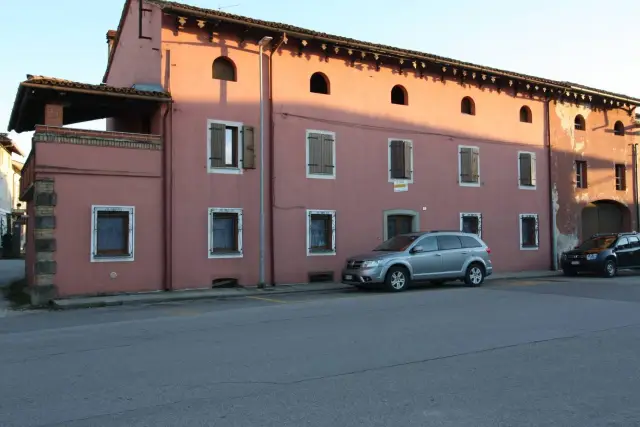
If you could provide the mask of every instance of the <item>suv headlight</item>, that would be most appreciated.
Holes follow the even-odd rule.
[[[364,261],[362,265],[363,270],[364,269],[377,267],[379,264],[379,262],[377,261]]]
[[[598,255],[599,254],[587,254],[586,257],[587,260],[593,260],[597,259]]]

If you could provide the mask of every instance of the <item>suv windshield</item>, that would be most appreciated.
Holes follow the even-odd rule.
[[[407,235],[398,235],[384,242],[374,249],[374,251],[396,251],[398,252],[406,250],[419,236]]]
[[[608,236],[601,236],[597,237],[584,241],[581,245],[576,248],[582,250],[599,249],[603,249],[610,248],[615,243],[617,239],[617,235],[612,235]]]

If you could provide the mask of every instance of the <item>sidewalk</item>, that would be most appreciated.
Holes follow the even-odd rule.
[[[333,292],[354,289],[352,286],[339,283],[307,283],[303,284],[279,285],[262,289],[254,287],[184,290],[168,292],[161,291],[149,293],[121,294],[110,296],[82,297],[54,300],[52,306],[57,309],[69,309],[141,304],[148,304],[175,301],[182,301],[206,299],[221,299],[253,296],[267,298],[272,295],[299,293],[314,293]],[[499,273],[488,277],[486,281],[540,278],[558,276],[561,272],[548,271],[534,271],[507,273]]]

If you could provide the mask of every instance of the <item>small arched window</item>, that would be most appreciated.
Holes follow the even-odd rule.
[[[392,88],[391,93],[391,103],[399,105],[408,105],[408,95],[406,90],[402,85],[397,85]]]
[[[228,81],[236,81],[236,69],[234,64],[228,57],[220,56],[214,60],[212,68],[212,75],[213,79],[223,80]]]
[[[461,102],[461,113],[471,115],[475,115],[475,104],[471,97],[464,97]]]
[[[575,127],[575,131],[576,130],[584,131],[586,128],[586,123],[584,118],[582,115],[578,114],[575,118],[574,123]]]
[[[330,92],[330,87],[328,78],[322,73],[316,72],[311,76],[310,81],[310,93],[329,94]]]
[[[616,121],[616,122],[614,125],[614,134],[620,136],[624,136],[625,134],[625,129],[624,124],[620,121]]]
[[[522,106],[520,110],[520,121],[526,123],[532,123],[532,113],[529,107],[527,106]]]

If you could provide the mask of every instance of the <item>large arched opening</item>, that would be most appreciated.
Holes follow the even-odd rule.
[[[598,200],[590,203],[583,208],[581,214],[582,240],[586,239],[590,236],[597,233],[613,233],[631,231],[631,213],[628,207],[614,200]]]

